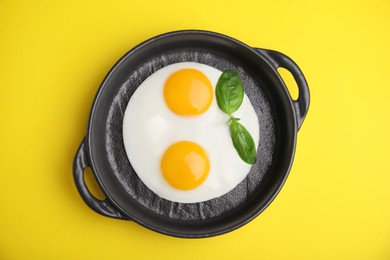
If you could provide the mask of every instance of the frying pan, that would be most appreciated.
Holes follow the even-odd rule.
[[[292,164],[296,145],[297,133],[307,113],[309,105],[309,90],[305,78],[295,62],[282,53],[270,50],[253,48],[235,39],[214,32],[194,30],[172,32],[160,35],[145,41],[128,52],[115,64],[102,83],[97,93],[92,106],[87,133],[74,157],[73,172],[75,184],[82,198],[89,207],[101,215],[119,219],[132,220],[149,229],[172,236],[188,238],[210,237],[231,231],[243,225],[256,217],[271,203],[285,182]],[[168,201],[156,195],[142,183],[129,162],[124,147],[122,133],[122,123],[125,110],[132,95],[139,85],[154,72],[170,64],[179,62],[198,62],[214,67],[220,70],[233,69],[239,72],[244,85],[245,91],[256,111],[260,125],[260,141],[258,149],[258,160],[252,167],[247,177],[231,191],[220,197],[204,202],[187,204]],[[293,75],[299,90],[298,100],[292,100],[284,83],[277,71],[279,67],[285,68]],[[106,198],[102,200],[96,199],[89,191],[84,180],[84,171],[87,166],[91,168],[95,178]]]

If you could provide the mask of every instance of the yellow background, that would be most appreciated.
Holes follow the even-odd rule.
[[[3,1],[0,6],[0,259],[252,259],[390,259],[390,75],[389,71],[390,51],[390,1],[300,1],[296,0],[262,1],[212,1],[208,0],[188,1],[167,0],[163,1]],[[116,220],[100,216],[88,208],[80,198],[73,183],[71,167],[74,154],[87,129],[89,111],[95,94],[103,78],[114,63],[126,52],[139,43],[160,33],[189,28],[211,30],[232,36],[252,46],[274,49],[285,53],[298,63],[307,78],[311,92],[311,104],[308,115],[299,133],[295,160],[290,176],[280,194],[265,212],[245,226],[231,233],[214,238],[195,240],[177,239],[152,232],[132,222]],[[285,79],[291,87],[294,82],[290,79]]]

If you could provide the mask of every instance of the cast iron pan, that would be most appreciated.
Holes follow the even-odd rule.
[[[188,30],[172,32],[155,37],[139,45],[127,53],[111,70],[102,83],[95,98],[90,115],[88,132],[75,157],[73,169],[75,184],[81,196],[87,205],[100,214],[110,217],[131,220],[158,232],[173,236],[191,238],[210,237],[231,231],[247,223],[263,211],[278,193],[287,177],[293,160],[298,130],[303,122],[309,106],[309,90],[303,74],[295,63],[285,55],[275,51],[252,48],[232,38],[212,32]],[[220,197],[205,202],[188,204],[172,202],[158,197],[142,183],[134,171],[126,155],[122,137],[122,123],[125,110],[129,100],[136,89],[147,77],[159,69],[170,64],[185,61],[197,62],[209,65],[220,70],[233,69],[237,70],[242,78],[245,90],[258,115],[260,126],[260,141],[257,164],[253,165],[249,174],[239,185],[230,192]],[[290,71],[296,80],[299,90],[299,97],[296,101],[292,100],[285,85],[277,71],[277,67],[283,67]],[[84,169],[90,166],[97,181],[106,198],[102,201],[96,199],[89,191],[84,181]]]

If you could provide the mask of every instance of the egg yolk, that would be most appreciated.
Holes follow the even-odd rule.
[[[163,176],[168,183],[173,187],[180,190],[189,190],[197,187],[204,182],[208,175],[210,167],[209,160],[206,153],[202,147],[195,143],[187,141],[181,141],[170,146],[165,152],[161,161],[161,168]]]
[[[164,87],[164,95],[165,101],[170,110],[179,115],[188,116],[192,116],[199,115],[206,111],[210,107],[213,96],[213,91],[211,83],[207,77],[201,72],[195,69],[182,69],[172,74],[167,80]]]

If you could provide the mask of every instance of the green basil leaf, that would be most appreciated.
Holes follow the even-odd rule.
[[[229,128],[233,143],[234,146],[239,155],[242,160],[249,164],[254,164],[256,161],[256,153],[257,153],[254,141],[252,137],[245,127],[239,123],[238,124],[237,119],[233,119],[230,123]]]
[[[225,113],[230,115],[238,109],[242,103],[244,95],[244,91],[243,86],[241,79],[239,75],[236,71],[232,70],[227,70],[222,73],[217,83],[215,93],[216,91],[216,97],[217,103],[220,109]]]

